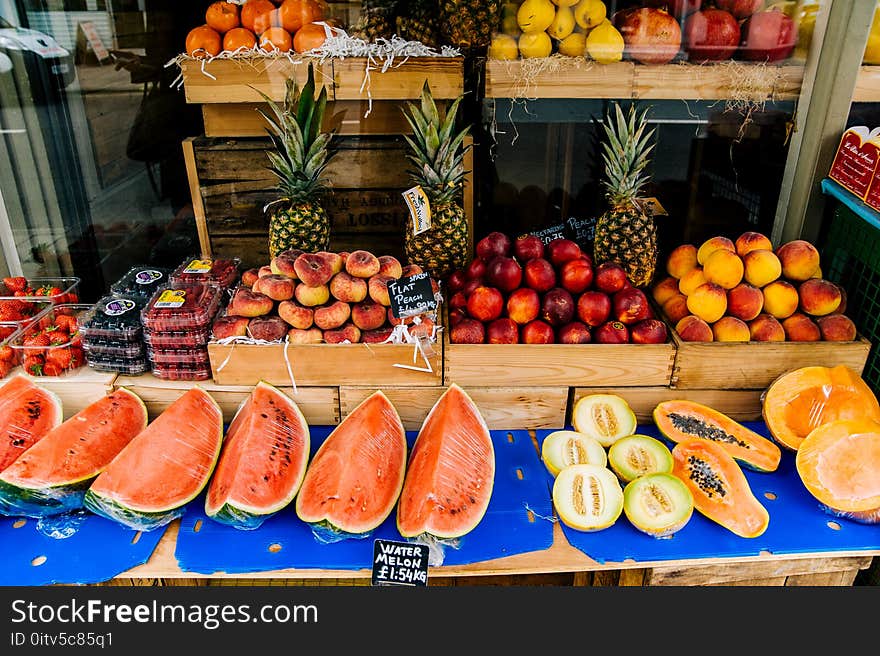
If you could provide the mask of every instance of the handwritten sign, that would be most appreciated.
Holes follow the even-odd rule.
[[[530,234],[539,237],[545,245],[556,239],[567,238],[566,227],[564,224],[557,224],[537,231],[533,231],[527,234]]]
[[[416,186],[402,193],[405,201],[410,211],[413,230],[413,234],[417,235],[430,230],[432,224],[431,215],[430,203],[428,198],[421,186]]]
[[[392,313],[396,319],[420,314],[437,309],[437,303],[432,286],[430,277],[427,271],[411,276],[393,280],[388,283],[388,290]]]
[[[372,570],[372,586],[386,585],[427,586],[429,548],[428,545],[378,539],[374,543],[374,550]]]
[[[111,56],[110,55],[98,33],[93,22],[89,21],[79,23],[80,30],[82,30],[91,48],[100,63]]]
[[[576,242],[583,249],[588,250],[594,239],[596,223],[596,217],[590,217],[584,218],[573,216],[566,218],[566,226],[568,229],[569,238]]]

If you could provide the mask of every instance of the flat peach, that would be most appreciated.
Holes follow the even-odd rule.
[[[370,299],[357,304],[353,305],[351,309],[351,319],[354,324],[363,331],[370,331],[380,328],[386,321],[386,306],[375,302]]]
[[[401,277],[403,272],[401,263],[394,257],[389,255],[379,256],[380,269],[378,273],[390,276],[396,279]]]
[[[310,307],[303,306],[296,302],[292,301],[284,301],[279,304],[278,309],[279,316],[290,325],[297,329],[304,330],[311,328],[314,322],[314,310]]]
[[[351,315],[351,306],[347,303],[340,301],[336,301],[331,304],[315,308],[314,313],[314,322],[317,327],[323,330],[330,330],[338,328],[347,322]]]
[[[332,296],[337,299],[349,303],[355,303],[363,301],[367,297],[368,291],[367,280],[352,276],[345,271],[341,271],[331,279],[329,288]]]
[[[329,289],[327,285],[311,286],[304,284],[299,284],[296,288],[294,295],[297,301],[302,305],[309,307],[315,307],[327,303],[330,297]]]
[[[368,292],[371,299],[376,302],[387,307],[390,306],[390,298],[388,290],[388,283],[395,279],[390,276],[382,274],[374,274],[368,281]]]
[[[305,329],[291,328],[288,332],[288,339],[291,344],[318,344],[324,342],[323,333],[319,328],[314,327],[314,328]]]

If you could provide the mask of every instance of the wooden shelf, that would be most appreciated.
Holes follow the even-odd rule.
[[[872,66],[861,66],[853,96],[853,102],[880,102],[880,65]]]

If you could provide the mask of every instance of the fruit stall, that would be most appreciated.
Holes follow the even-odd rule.
[[[244,583],[368,585],[377,539],[407,543],[427,555],[428,584],[669,585],[849,585],[880,562],[880,383],[874,368],[878,346],[861,281],[838,251],[847,243],[729,224],[706,236],[665,226],[667,199],[650,173],[663,154],[656,125],[640,100],[792,101],[800,99],[816,8],[812,3],[696,2],[640,2],[612,14],[600,0],[433,3],[364,2],[360,18],[350,23],[316,0],[209,2],[203,25],[193,27],[175,60],[181,94],[201,111],[205,133],[181,141],[199,248],[170,268],[139,261],[88,303],[79,297],[79,281],[9,276],[0,298],[0,584],[231,585]],[[603,201],[587,237],[567,223],[518,230],[509,221],[486,222],[487,134],[474,119],[473,102],[605,99],[594,181]],[[880,214],[851,191],[825,181],[821,187],[868,227],[880,231]],[[880,77],[865,65],[857,93],[877,94]]]

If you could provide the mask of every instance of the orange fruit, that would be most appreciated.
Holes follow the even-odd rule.
[[[239,6],[224,0],[219,0],[211,3],[206,11],[206,24],[218,32],[222,34],[240,25],[239,16]]]
[[[261,32],[255,28],[255,21],[259,16],[271,14],[275,9],[275,5],[268,0],[247,0],[247,2],[242,6],[240,16],[241,25],[246,28],[257,34]]]
[[[303,26],[313,22],[322,20],[324,16],[324,5],[314,0],[284,0],[279,8],[281,25],[288,31],[292,33],[296,32]]]
[[[259,42],[261,50],[271,52],[277,50],[283,52],[289,52],[292,47],[292,37],[286,30],[281,27],[270,27],[261,34]]]
[[[257,15],[254,19],[254,26],[253,30],[258,36],[271,27],[281,27],[279,9],[275,9],[270,12]]]
[[[223,38],[223,50],[233,52],[242,47],[252,49],[256,44],[256,37],[252,31],[243,27],[238,27],[232,29],[225,34]]]
[[[301,27],[294,36],[293,43],[294,50],[299,53],[305,52],[321,46],[327,38],[324,26],[316,23],[309,23]]]
[[[220,34],[208,25],[203,25],[192,29],[188,34],[186,38],[186,51],[191,57],[203,58],[219,54],[222,48],[222,42]]]

